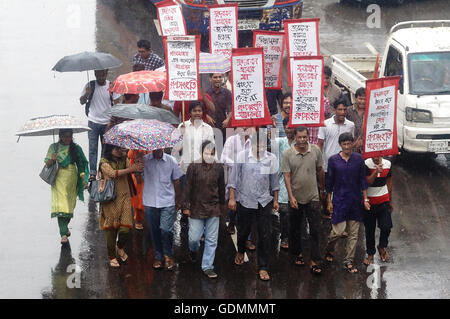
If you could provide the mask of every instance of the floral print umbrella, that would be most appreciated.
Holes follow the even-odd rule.
[[[131,150],[141,150],[152,151],[154,150],[173,147],[182,140],[182,136],[179,130],[173,127],[172,125],[155,120],[137,119],[138,120],[127,121],[113,127],[104,134],[105,143],[114,145]]]
[[[110,89],[111,92],[123,94],[137,94],[151,92],[157,92],[164,91],[166,84],[166,73],[161,71],[137,71],[126,74],[118,76],[111,86]]]

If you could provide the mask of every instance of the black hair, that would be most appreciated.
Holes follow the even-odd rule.
[[[281,106],[282,106],[285,99],[289,97],[292,99],[292,94],[291,92],[287,92],[283,94],[281,98]]]
[[[349,142],[354,142],[354,138],[352,134],[353,133],[347,132],[340,134],[338,141],[339,145],[340,144],[344,142],[351,141]]]
[[[361,87],[357,89],[355,93],[355,96],[356,98],[361,96],[365,96],[365,88],[363,87]]]
[[[139,94],[127,93],[124,94],[124,99],[128,101],[129,100],[134,97],[135,98],[139,98]]]
[[[342,104],[346,107],[348,107],[347,102],[344,98],[340,97],[342,98],[337,99],[333,104],[333,108],[335,109],[341,104]]]
[[[79,160],[78,153],[76,146],[77,145],[73,142],[73,138],[71,142],[69,145],[69,154],[72,163],[78,163]],[[61,142],[61,135],[67,132],[71,132],[73,137],[73,131],[72,129],[60,129],[59,132],[59,137]]]
[[[114,161],[114,159],[112,153],[113,149],[116,148],[120,148],[120,147],[110,144],[105,144],[104,147],[103,157],[109,161]]]
[[[324,66],[324,67],[323,71],[325,75],[331,77],[332,75],[332,71],[330,67],[328,66]]]
[[[142,39],[137,42],[137,47],[140,48],[145,48],[147,50],[151,50],[151,45],[150,41]]]
[[[108,69],[103,69],[105,70],[94,70],[94,74],[96,75],[101,72],[106,72],[104,73],[108,74]]]
[[[295,128],[294,134],[295,134],[296,136],[297,132],[301,132],[306,131],[306,132],[309,137],[309,132],[308,128],[307,128],[304,126],[299,126]]]
[[[209,147],[214,150],[215,153],[215,144],[208,140],[206,141],[204,141],[201,146],[201,154],[203,154],[203,153],[205,149],[205,148]]]
[[[158,91],[160,92],[150,92],[149,95],[150,99],[153,100],[162,100],[164,93],[163,91]]]
[[[289,117],[285,117],[283,120],[283,126],[287,126],[289,122]]]
[[[198,100],[190,102],[189,107],[189,113],[191,113],[191,112],[195,107],[199,106],[201,107],[203,112],[205,112],[205,110],[204,106],[202,102]]]

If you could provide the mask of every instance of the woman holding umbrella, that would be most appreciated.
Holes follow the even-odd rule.
[[[100,171],[105,179],[113,179],[115,183],[116,199],[112,201],[104,202],[100,203],[100,229],[105,230],[108,253],[111,267],[115,268],[120,266],[116,257],[116,252],[123,263],[129,258],[123,249],[127,241],[129,232],[133,225],[133,218],[131,206],[131,179],[129,174],[143,170],[144,166],[143,162],[138,162],[130,166],[127,156],[127,150],[121,147],[109,144],[105,144],[105,150],[103,158],[100,161]]]
[[[80,146],[73,142],[73,129],[61,129],[59,132],[59,141],[53,144],[49,147],[45,161],[46,166],[50,168],[57,160],[59,168],[55,183],[51,186],[52,198],[51,218],[57,217],[62,244],[67,243],[70,233],[68,225],[73,215],[77,197],[83,201],[84,197],[83,192],[87,183],[89,175],[89,169],[88,162]]]

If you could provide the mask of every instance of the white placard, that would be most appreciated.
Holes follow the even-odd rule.
[[[231,58],[231,50],[238,47],[237,30],[237,6],[222,6],[220,7],[210,7],[210,52],[213,54],[222,55]]]
[[[291,61],[291,66],[293,74],[293,79],[291,117],[291,125],[302,125],[319,126],[324,122],[322,86],[323,62],[323,58],[316,58],[314,59],[295,59]]]
[[[170,5],[166,6],[160,6],[157,8],[158,12],[158,15],[160,23],[161,31],[163,36],[167,36],[186,35],[185,25],[183,16],[180,7],[177,5]]]
[[[255,35],[254,47],[263,48],[264,52],[264,58],[265,68],[264,72],[265,86],[267,88],[281,88],[281,72],[282,58],[284,42],[284,34],[270,34],[258,33],[256,30]]]
[[[198,84],[199,73],[198,72],[198,49],[196,43],[197,42],[194,36],[168,37],[165,42],[166,42],[167,65],[168,69],[168,98],[172,101],[198,100],[198,93],[199,89]]]
[[[257,54],[253,55],[241,55],[232,57],[232,69],[233,73],[232,77],[233,95],[233,101],[234,119],[239,120],[260,119],[265,117],[264,110],[264,105],[265,101],[263,81],[263,63],[262,54]]]
[[[395,93],[396,91],[395,86],[390,86],[378,89],[372,89],[370,93],[369,107],[368,111],[365,141],[365,152],[370,152],[387,150],[393,148],[395,104]]]

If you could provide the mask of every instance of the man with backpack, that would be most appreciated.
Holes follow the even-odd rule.
[[[95,74],[96,80],[91,81],[85,85],[80,100],[81,105],[86,104],[85,108],[85,112],[88,117],[88,126],[92,129],[88,132],[89,144],[89,154],[90,176],[90,180],[96,179],[97,171],[98,147],[98,140],[102,141],[106,127],[110,120],[109,110],[111,109],[112,101],[112,97],[109,91],[110,82],[106,79],[108,72],[107,68],[106,70],[95,70]]]

